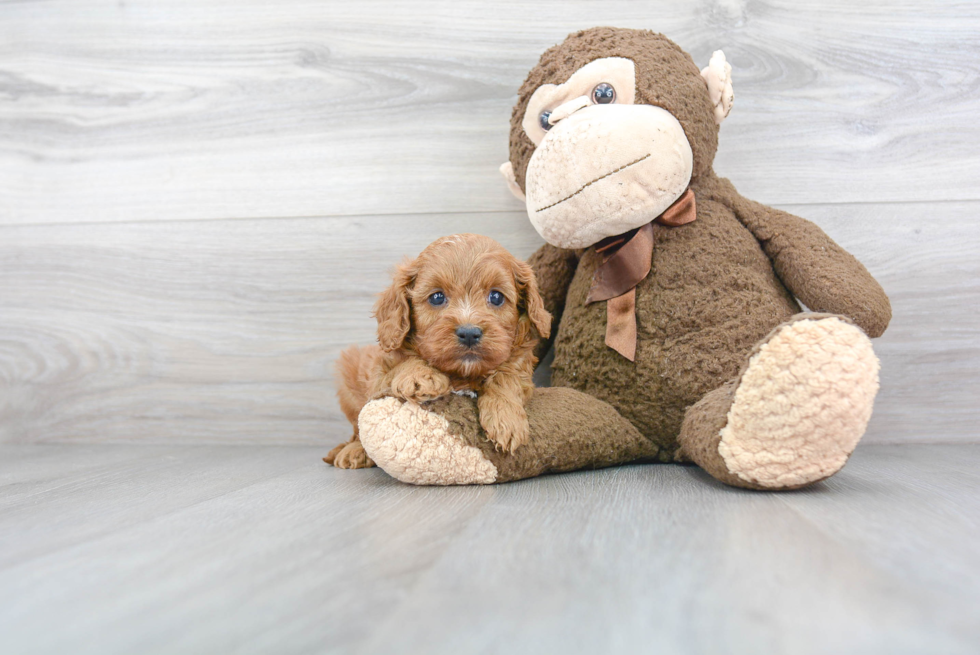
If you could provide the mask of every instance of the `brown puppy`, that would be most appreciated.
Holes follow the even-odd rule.
[[[537,360],[533,353],[539,337],[550,336],[551,315],[545,310],[532,270],[492,239],[481,235],[465,234],[445,237],[429,245],[416,259],[397,266],[393,285],[381,294],[373,312],[378,322],[378,346],[351,347],[342,352],[338,364],[338,396],[342,409],[355,428],[352,440],[333,449],[323,460],[341,468],[373,467],[357,437],[357,416],[367,400],[388,395],[415,402],[425,402],[453,392],[476,394],[481,424],[488,436],[499,448],[512,453],[528,440],[529,428],[524,406],[533,391],[532,374]]]

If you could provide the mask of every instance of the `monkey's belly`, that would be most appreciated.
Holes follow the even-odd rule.
[[[637,286],[637,359],[633,363],[605,345],[606,302],[584,305],[593,274],[600,261],[591,248],[583,256],[568,293],[566,307],[556,336],[552,385],[573,387],[610,403],[647,437],[661,446],[663,459],[671,459],[686,408],[737,374],[751,349],[776,326],[801,309],[772,271],[771,264],[754,240],[735,249],[717,248],[709,254],[711,266],[703,266],[704,249],[692,252],[689,244],[668,239],[656,245],[652,273]]]

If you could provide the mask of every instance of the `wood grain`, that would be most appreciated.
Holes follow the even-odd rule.
[[[542,653],[717,653],[973,653],[980,638],[975,618],[980,572],[972,546],[979,538],[978,445],[861,446],[840,474],[803,492],[761,493],[723,487],[694,467],[651,464],[541,478],[494,487],[424,488],[399,484],[378,470],[340,471],[318,462],[319,448],[58,445],[0,446],[0,481],[12,472],[35,469],[54,473],[44,489],[11,500],[0,485],[0,633],[5,652],[198,653]],[[50,467],[52,453],[88,464],[100,458],[125,464],[57,474]]]
[[[316,460],[309,451],[281,448],[253,450],[218,447],[140,446],[64,450],[52,445],[39,451],[21,448],[5,453],[33,478],[14,484],[4,479],[3,493],[0,497],[0,541],[6,545],[0,553],[0,569],[72,548],[81,542],[97,540],[102,537],[264,481]],[[58,520],[39,520],[35,510],[40,506]]]
[[[516,90],[541,51],[576,29],[603,24],[665,31],[704,65],[714,49],[723,48],[733,66],[737,101],[724,130],[716,168],[751,198],[770,203],[876,202],[978,199],[980,166],[980,5],[949,0],[930,4],[927,12],[916,2],[642,2],[541,1],[536,3],[455,1],[395,2],[230,2],[51,0],[0,4],[0,224],[509,211],[518,209],[495,169],[507,158],[507,125]]]
[[[791,2],[787,0],[477,2],[473,0],[323,2],[232,0],[0,0],[0,651],[20,653],[501,652],[832,653],[976,652],[980,493],[977,399],[980,395],[980,226],[980,4],[958,1]],[[647,465],[569,474],[488,488],[414,489],[376,470],[338,471],[318,459],[350,431],[333,398],[332,361],[342,346],[374,339],[370,308],[392,265],[441,235],[466,231],[489,234],[522,257],[542,243],[499,177],[516,89],[542,50],[576,29],[602,24],[662,30],[703,63],[720,47],[733,65],[737,105],[724,125],[716,167],[747,196],[811,218],[865,263],[893,299],[894,321],[875,347],[882,361],[882,387],[866,438],[839,476],[798,493],[766,494],[724,488],[695,467]]]
[[[182,447],[154,465],[152,447],[130,465],[81,477],[0,513],[0,531],[22,537],[0,540],[0,626],[5,652],[55,652],[72,643],[79,652],[349,652],[350,645],[363,640],[367,620],[405,599],[415,579],[440,555],[463,525],[494,495],[490,488],[416,489],[396,482],[377,469],[355,472],[334,470],[321,462],[322,448]],[[64,457],[111,451],[119,445],[61,449]],[[31,454],[22,450],[20,458],[1,457],[0,466],[32,467]],[[45,620],[57,627],[37,630]]]
[[[785,209],[811,219],[862,261],[887,291],[893,308],[893,319],[886,333],[873,344],[881,362],[881,387],[866,438],[872,443],[905,442],[978,441],[980,434],[977,399],[980,395],[980,332],[976,327],[977,309],[980,305],[980,203],[951,202],[920,204],[790,206]]]
[[[944,475],[949,457],[977,464],[976,446],[861,448],[838,477],[801,494],[757,493],[727,489],[696,468],[638,466],[544,478],[501,487],[498,498],[469,523],[453,545],[413,590],[413,596],[376,629],[363,652],[467,652],[484,643],[490,652],[504,652],[517,643],[523,652],[644,652],[690,653],[971,652],[978,636],[972,604],[977,597],[976,562],[964,557],[966,547],[946,541],[978,534],[978,524],[968,516],[979,509],[974,478]],[[958,580],[933,569],[934,557],[963,572]],[[913,469],[921,461],[926,469],[905,477],[895,474]],[[895,500],[914,496],[919,500],[908,506]],[[433,639],[443,621],[453,627]]]
[[[528,256],[541,242],[521,212],[427,216],[129,223],[0,227],[0,296],[3,300],[0,348],[0,442],[100,442],[332,444],[347,437],[350,429],[333,396],[332,363],[342,346],[373,341],[376,327],[369,314],[375,295],[388,284],[387,270],[404,256],[413,255],[438,236],[465,231],[491,234],[519,256]],[[866,264],[891,296],[895,317],[889,330],[875,345],[882,362],[881,387],[867,442],[976,441],[976,398],[980,396],[980,339],[975,326],[980,270],[977,248],[979,201],[934,204],[868,204],[784,207],[815,221]]]
[[[465,231],[490,232],[515,253],[527,257],[541,242],[522,215],[512,214],[445,215],[394,222],[385,217],[183,222],[11,227],[0,229],[0,294],[4,307],[0,338],[0,441],[117,441],[311,443],[339,442],[350,437],[350,427],[339,411],[333,392],[333,361],[344,345],[375,341],[376,323],[369,315],[376,295],[389,284],[388,270],[406,255],[414,255],[437,236]]]

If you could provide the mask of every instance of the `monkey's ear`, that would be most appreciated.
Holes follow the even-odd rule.
[[[733,89],[731,79],[731,66],[727,62],[723,51],[719,50],[714,52],[707,66],[700,71],[707,84],[710,99],[714,108],[715,123],[720,124],[727,117],[731,109],[734,99]]]
[[[409,301],[410,287],[414,282],[417,271],[416,261],[410,260],[397,266],[393,276],[393,284],[380,295],[375,306],[373,314],[378,323],[378,340],[381,347],[385,352],[392,352],[402,347],[411,327],[411,310]]]
[[[525,262],[515,259],[514,274],[524,311],[531,324],[541,337],[547,339],[550,335],[552,316],[545,308],[543,300],[538,289],[533,269]]]
[[[512,163],[508,160],[498,168],[500,172],[506,180],[509,189],[516,198],[522,202],[526,202],[525,194],[520,188],[516,181],[516,177],[514,173]]]

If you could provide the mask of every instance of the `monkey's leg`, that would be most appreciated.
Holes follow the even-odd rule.
[[[738,487],[775,490],[798,488],[834,475],[844,465],[866,429],[878,387],[878,362],[867,335],[845,318],[824,314],[800,314],[778,327],[757,346],[738,377],[710,393],[687,410],[679,439],[684,454],[720,481]]]
[[[491,484],[533,477],[545,473],[604,467],[657,456],[657,447],[642,435],[609,404],[569,388],[537,388],[526,407],[530,429],[530,439],[512,454],[499,453],[481,428],[475,399],[453,395],[422,405],[386,398],[369,402],[360,415],[360,438],[369,456],[386,472],[402,482],[425,485]]]

